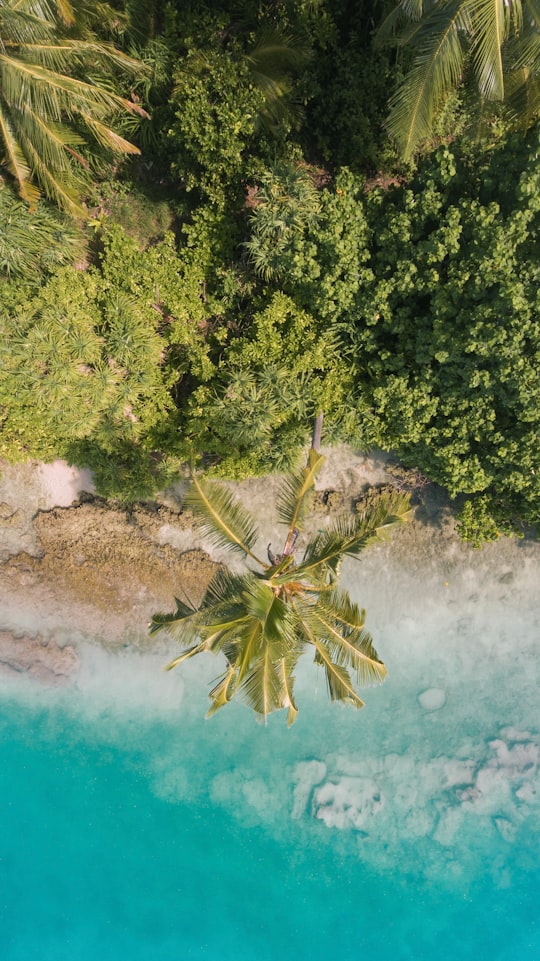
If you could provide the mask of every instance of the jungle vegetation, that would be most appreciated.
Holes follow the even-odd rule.
[[[461,508],[461,532],[475,544],[540,520],[540,420],[538,16],[530,0],[403,3],[343,0],[111,0],[3,0],[0,4],[0,457],[10,460],[61,457],[93,468],[102,495],[130,500],[152,495],[186,462],[226,479],[298,468],[314,415],[324,409],[327,440],[396,451],[403,463],[447,488]]]

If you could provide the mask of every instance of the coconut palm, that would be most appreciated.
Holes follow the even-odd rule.
[[[537,0],[412,0],[400,0],[379,29],[379,42],[393,41],[411,47],[414,55],[412,66],[391,102],[386,126],[391,136],[397,140],[404,158],[409,159],[420,144],[431,136],[436,115],[450,94],[464,82],[474,90],[481,106],[504,103],[507,116],[513,121],[527,125],[537,117],[540,107],[540,7]]]
[[[215,544],[226,547],[252,562],[252,568],[241,574],[221,569],[212,579],[199,608],[176,598],[176,610],[169,614],[154,614],[150,627],[151,634],[165,628],[181,645],[182,651],[168,666],[168,670],[203,652],[224,655],[226,668],[211,692],[210,716],[238,695],[263,719],[273,711],[287,708],[289,725],[293,723],[298,712],[294,694],[294,672],[301,655],[309,648],[325,674],[330,699],[363,706],[350,672],[359,684],[382,682],[387,671],[377,654],[370,635],[364,630],[365,614],[339,586],[340,565],[345,556],[357,557],[366,547],[409,516],[408,498],[401,494],[386,495],[359,515],[337,519],[327,531],[320,531],[307,542],[301,559],[296,560],[295,550],[316,477],[324,461],[315,439],[304,469],[286,478],[277,505],[279,518],[288,528],[281,553],[274,555],[269,544],[266,560],[254,553],[259,534],[252,518],[221,484],[195,476],[185,502],[200,522],[203,531]]]
[[[89,178],[93,157],[102,147],[117,154],[138,153],[138,149],[110,127],[111,120],[126,113],[147,115],[139,105],[113,92],[109,83],[88,79],[89,71],[94,77],[100,72],[110,76],[115,71],[137,73],[141,65],[109,45],[88,37],[82,39],[72,36],[73,11],[69,0],[2,0],[0,7],[0,137],[4,153],[2,163],[14,180],[20,196],[31,205],[35,205],[42,191],[61,208],[75,214],[81,213],[79,196]]]

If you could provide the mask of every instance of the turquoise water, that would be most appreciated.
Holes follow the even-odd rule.
[[[78,689],[48,692],[28,684],[4,681],[0,729],[0,940],[2,961],[271,961],[308,958],[317,961],[536,961],[540,958],[538,772],[539,739],[536,574],[529,572],[527,583],[496,601],[491,595],[487,576],[465,604],[461,584],[436,607],[417,599],[404,611],[398,590],[391,615],[384,594],[369,597],[392,673],[387,685],[366,692],[367,707],[362,713],[327,705],[324,688],[313,683],[307,667],[298,680],[303,711],[290,732],[279,716],[262,728],[240,705],[204,722],[205,693],[214,669],[190,667],[181,674],[159,674],[154,660],[88,651]]]

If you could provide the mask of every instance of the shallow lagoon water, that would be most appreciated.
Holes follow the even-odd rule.
[[[176,961],[220,958],[224,961],[272,961],[295,958],[391,961],[536,961],[540,957],[539,778],[540,717],[537,706],[540,573],[537,547],[500,544],[481,554],[404,561],[384,549],[344,572],[349,588],[367,605],[369,624],[391,672],[385,686],[365,691],[366,709],[360,712],[327,703],[323,679],[303,664],[298,681],[299,720],[289,731],[282,716],[272,717],[266,727],[256,724],[247,710],[236,704],[205,722],[207,684],[217,672],[216,662],[188,665],[180,672],[161,673],[162,656],[127,653],[112,655],[90,646],[83,651],[83,669],[76,689],[50,691],[6,679],[2,685],[0,769],[0,940],[4,961]]]

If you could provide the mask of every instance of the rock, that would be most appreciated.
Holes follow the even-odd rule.
[[[442,708],[446,702],[446,693],[444,690],[436,688],[431,688],[425,690],[418,695],[418,700],[420,705],[425,711],[430,712],[436,711]]]
[[[43,683],[56,686],[67,684],[78,669],[78,659],[74,648],[69,646],[61,647],[54,642],[40,636],[17,635],[9,631],[0,631],[0,670],[3,674],[24,673]]]
[[[328,781],[314,792],[313,807],[313,816],[323,821],[329,827],[334,827],[340,829],[354,829],[364,834],[371,818],[377,814],[384,806],[384,798],[376,782],[372,778],[350,777],[342,777],[336,782]]]
[[[493,820],[496,827],[499,833],[504,840],[510,843],[515,839],[516,833],[516,828],[514,824],[506,818],[502,817],[495,817]]]

